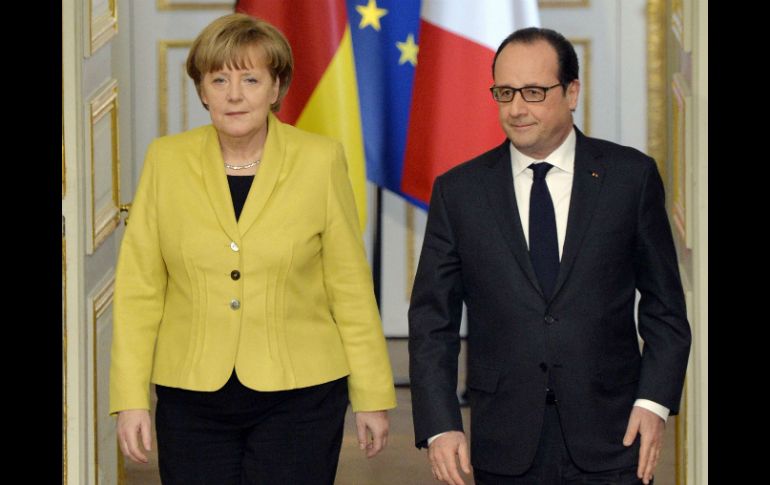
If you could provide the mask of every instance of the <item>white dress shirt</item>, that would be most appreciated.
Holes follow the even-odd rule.
[[[574,173],[576,136],[574,128],[563,143],[544,160],[536,160],[522,153],[510,142],[510,148],[514,190],[522,227],[526,241],[529,248],[529,209],[531,188],[533,180],[533,171],[527,168],[533,163],[547,162],[554,166],[546,173],[546,183],[554,205],[559,253],[560,261],[562,256],[567,224]],[[667,407],[646,399],[637,399],[633,405],[650,410],[666,421],[670,411]],[[428,439],[428,445],[436,438],[445,433],[440,433]]]
[[[533,180],[533,171],[528,168],[530,164],[547,161],[553,166],[546,175],[546,183],[554,205],[559,253],[559,259],[561,260],[566,232],[568,215],[574,171],[576,136],[573,129],[563,143],[544,160],[536,160],[518,151],[512,143],[510,143],[511,160],[515,195],[525,239],[529,248],[529,210],[531,189]]]

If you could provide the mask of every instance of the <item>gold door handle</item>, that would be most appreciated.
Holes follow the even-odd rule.
[[[126,217],[124,220],[124,225],[127,225],[130,211],[132,205],[132,201],[128,203],[119,205],[119,210],[121,213],[124,212],[126,213]]]

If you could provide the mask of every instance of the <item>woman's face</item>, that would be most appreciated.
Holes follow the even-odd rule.
[[[276,102],[279,92],[279,81],[272,78],[264,60],[264,54],[256,45],[247,49],[247,64],[245,69],[234,69],[224,66],[219,70],[205,74],[201,82],[201,99],[208,107],[212,122],[220,136],[235,138],[251,137],[263,134],[267,126],[267,117],[272,103]]]

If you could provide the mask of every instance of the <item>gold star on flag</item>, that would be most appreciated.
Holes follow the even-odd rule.
[[[376,4],[376,0],[369,0],[367,6],[357,5],[356,9],[362,17],[358,28],[362,29],[367,26],[371,26],[376,30],[381,31],[380,18],[388,13],[387,9],[378,8]]]
[[[415,67],[417,63],[417,55],[419,50],[419,46],[414,43],[414,38],[413,34],[409,34],[407,38],[406,42],[396,42],[396,47],[401,51],[401,55],[399,61],[399,65],[409,62]]]

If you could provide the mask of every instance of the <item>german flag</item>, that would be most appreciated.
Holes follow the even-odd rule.
[[[235,10],[263,19],[278,28],[287,38],[292,48],[295,62],[294,77],[278,116],[283,121],[302,129],[335,138],[343,144],[362,229],[366,220],[366,175],[359,100],[351,36],[345,0],[238,0]]]

